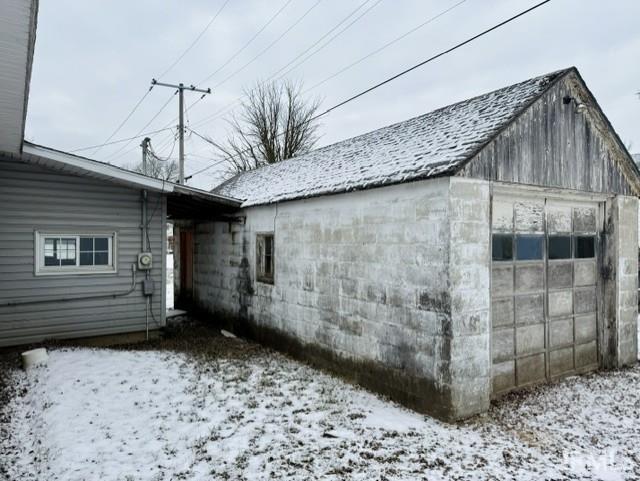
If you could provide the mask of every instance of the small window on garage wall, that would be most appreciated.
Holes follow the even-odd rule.
[[[274,237],[273,233],[263,233],[256,236],[256,259],[257,263],[256,270],[256,277],[258,281],[273,284],[274,282]]]

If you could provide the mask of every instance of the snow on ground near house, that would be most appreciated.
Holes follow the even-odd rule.
[[[0,427],[0,473],[13,480],[99,480],[322,479],[599,479],[640,479],[640,368],[571,379],[505,400],[488,414],[465,423],[450,425],[422,416],[321,372],[260,347],[246,357],[202,357],[168,351],[123,351],[100,349],[68,348],[51,350],[48,366],[26,373],[14,368],[10,374],[15,394],[2,409],[7,424]]]

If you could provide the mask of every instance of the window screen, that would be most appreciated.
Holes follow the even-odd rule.
[[[541,260],[543,256],[543,235],[516,235],[516,260]]]
[[[549,236],[548,241],[548,257],[550,260],[557,259],[567,259],[571,258],[571,236]]]
[[[495,261],[504,261],[513,259],[513,236],[509,234],[493,234],[492,239],[492,259]]]
[[[595,257],[595,236],[575,236],[575,258],[591,258]]]

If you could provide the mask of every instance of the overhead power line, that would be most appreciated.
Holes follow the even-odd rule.
[[[336,24],[321,36],[313,43],[297,55],[286,64],[278,70],[270,75],[266,81],[260,83],[263,85],[274,79],[281,72],[291,65],[310,51],[335,31],[352,17],[366,5],[372,1],[370,0],[365,0],[351,11]],[[234,106],[240,103],[240,102],[244,96],[243,94],[232,102],[215,111],[214,113],[202,118],[194,123],[194,126],[199,127],[214,120]],[[372,7],[371,7],[365,11],[365,13],[369,11]],[[354,21],[349,26],[356,22]],[[378,3],[382,0],[378,0]],[[362,15],[356,19],[359,19]]]
[[[84,147],[68,151],[71,153],[80,152],[93,149],[99,147],[111,145],[134,140],[138,138],[166,131],[172,128],[163,128],[155,130],[141,133],[138,135],[126,138],[120,139],[106,143]]]
[[[332,106],[320,113],[305,121],[305,123],[309,123],[327,115],[331,112],[379,88],[421,67],[468,44],[504,26],[552,1],[553,0],[544,0],[521,12],[508,18],[505,20],[469,38],[402,71]],[[205,171],[226,160],[226,158],[213,163],[208,166],[193,173],[186,178],[188,179]],[[211,140],[191,129],[190,130],[195,134],[207,142],[213,144]],[[281,132],[277,135],[282,136],[286,132]],[[295,127],[301,127],[304,123]],[[247,148],[243,153],[248,152]]]
[[[545,0],[541,2],[483,31],[478,34],[463,41],[446,50],[439,53],[392,76],[354,95],[331,107],[322,113],[317,117],[326,115],[332,111],[365,95],[370,92],[379,88],[406,74],[423,66],[470,43],[483,36],[519,18],[551,1],[552,0]]]
[[[462,0],[457,3],[435,15],[413,28],[365,55],[317,83],[307,89],[302,93],[306,93],[314,89],[340,75],[346,71],[386,49],[410,35],[460,6],[468,0]]]
[[[75,149],[68,151],[71,153],[84,151],[106,146],[117,144],[134,140],[138,138],[159,133],[166,131],[172,130],[175,122],[177,122],[177,118],[176,118],[161,128],[146,132],[141,132],[155,120],[168,104],[171,98],[166,103],[162,105],[160,109],[138,134],[130,137],[123,138],[94,145]],[[191,105],[187,110],[197,103],[199,101],[203,99],[201,97]],[[115,154],[113,152],[108,158]]]
[[[352,26],[379,4],[383,1],[381,0],[377,0],[377,1],[354,19],[343,28],[337,32],[323,43],[319,47],[296,63],[290,68],[285,71],[286,72],[280,74],[277,79],[279,80],[283,78],[306,62],[321,51],[330,44]]]
[[[258,35],[268,27],[293,0],[288,0],[253,36],[222,65],[215,71],[197,84],[200,85],[211,78],[215,75],[238,56],[243,51],[256,39]],[[215,87],[217,87],[227,81],[249,65],[273,46],[304,18],[312,10],[323,0],[319,0],[310,8],[282,34],[245,65],[226,78]],[[204,94],[185,109],[185,115],[197,104],[204,98]],[[171,121],[169,125],[175,123],[178,119],[176,118]],[[211,22],[213,22],[221,10],[219,11]],[[227,0],[221,9],[229,2]],[[161,74],[164,75],[168,70]]]
[[[135,138],[139,137],[148,127],[163,111],[169,104],[173,98],[178,92],[178,90],[174,91],[167,100],[160,108],[156,113],[138,132],[134,137]],[[131,141],[129,141],[123,146],[108,156],[107,156],[105,160],[111,159],[115,157],[116,158],[120,158],[116,156],[121,152],[128,146]]]
[[[161,157],[153,148],[150,142],[149,141],[148,147],[150,155],[156,159],[163,162],[176,160],[171,158],[172,153],[173,154],[178,138],[179,137],[175,136],[169,152],[166,157]]]
[[[415,32],[455,9],[468,0],[462,0],[446,9],[436,15],[431,17],[420,24],[374,50],[331,75],[325,78],[304,91],[303,93],[309,92],[329,81],[362,62],[384,50]],[[231,103],[227,104],[209,116],[202,119],[194,125],[198,127],[210,122],[219,118],[240,103],[244,95],[239,97]],[[268,81],[274,77],[272,74]],[[353,23],[361,17],[358,17]],[[290,70],[283,75],[286,75]],[[318,49],[314,54],[319,51]]]
[[[153,87],[154,86],[150,86],[147,90],[134,106],[132,109],[111,134],[103,143],[96,146],[96,150],[90,154],[94,155],[103,147],[109,144],[111,140],[120,130],[136,111],[138,108],[147,97],[150,93]],[[87,150],[85,149],[75,149],[78,150]]]
[[[161,78],[173,69],[198,42],[214,23],[230,0],[225,0],[221,6],[204,28],[196,37],[188,47],[178,56],[174,62],[157,77],[159,79]],[[153,85],[151,85],[137,103],[106,140],[102,144],[98,144],[95,146],[96,150],[89,155],[94,155],[98,152],[105,146],[112,145],[111,140],[122,128],[137,110],[138,108],[147,97],[153,88]],[[70,151],[73,152],[87,150],[91,148],[81,148]],[[118,143],[125,140],[121,139]],[[127,140],[131,140],[136,137],[131,138]]]
[[[206,97],[206,93],[200,96],[200,97],[185,108],[184,113],[185,117],[187,117],[189,111]],[[158,131],[160,132],[164,130],[170,130],[178,124],[179,118],[175,117],[169,122],[161,129]],[[169,136],[165,137],[165,141],[170,142],[173,136],[169,135]],[[187,125],[189,121],[187,118]]]
[[[276,78],[279,74],[293,64],[299,59],[305,55],[324,40],[326,38],[339,28],[361,9],[372,0],[365,0],[329,30],[303,51],[282,67],[277,71],[272,74],[269,78],[272,79]],[[351,26],[374,7],[383,0],[377,0],[374,4],[368,8],[349,24],[345,28],[345,30]]]
[[[213,77],[237,57],[241,53],[268,27],[282,12],[293,0],[287,0],[282,6],[253,36],[239,49],[233,54],[217,69],[199,82],[196,84],[199,85],[209,80]]]
[[[163,77],[175,67],[186,55],[200,40],[213,24],[219,16],[230,0],[225,0],[221,6],[204,28],[196,37],[192,42],[176,59],[172,64],[159,75],[157,77],[158,81]]]
[[[185,177],[185,181],[186,181],[197,175],[206,171],[226,161],[228,159],[221,159],[211,163],[205,167]],[[205,136],[201,134],[190,128],[189,129],[191,132],[209,144],[214,145],[213,141]]]
[[[313,10],[324,0],[317,0],[310,8],[305,11],[302,15],[274,40],[250,60],[249,61],[219,82],[213,87],[215,89],[219,87],[235,76],[242,71],[256,60],[263,55],[292,30],[296,26]]]

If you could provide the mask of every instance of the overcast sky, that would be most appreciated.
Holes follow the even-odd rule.
[[[624,142],[640,152],[640,32],[640,2],[636,0],[554,0],[534,12],[335,111],[322,119],[320,146],[375,129],[493,89],[565,67],[577,66]],[[41,0],[26,132],[27,140],[63,150],[71,150],[104,142],[147,90],[151,78],[160,76],[201,33],[225,0],[108,0]],[[285,76],[310,87],[400,35],[457,4],[461,0],[230,0],[200,40],[161,80],[174,83],[197,84],[217,70],[201,87],[215,87],[214,93],[194,106],[187,115],[191,126],[200,133],[220,140],[225,135],[225,117],[203,120],[233,103],[247,86],[271,77],[364,3],[358,11],[308,53],[315,51],[343,28],[356,21],[315,54]],[[309,92],[328,107],[413,64],[431,56],[538,2],[530,0],[467,0],[400,41]],[[173,90],[155,87],[113,140],[135,136],[170,98]],[[132,165],[140,159],[140,139],[83,153],[120,165]],[[193,136],[187,139],[186,175],[209,165],[213,154],[208,145]],[[145,130],[150,131],[170,125],[177,115],[177,96]],[[150,136],[159,154],[177,156],[169,131]],[[221,175],[216,167],[191,179],[190,184],[209,189]],[[281,13],[243,51],[227,63],[283,6]],[[239,70],[305,15],[303,19],[253,62]],[[196,93],[186,93],[187,106],[199,98]]]

